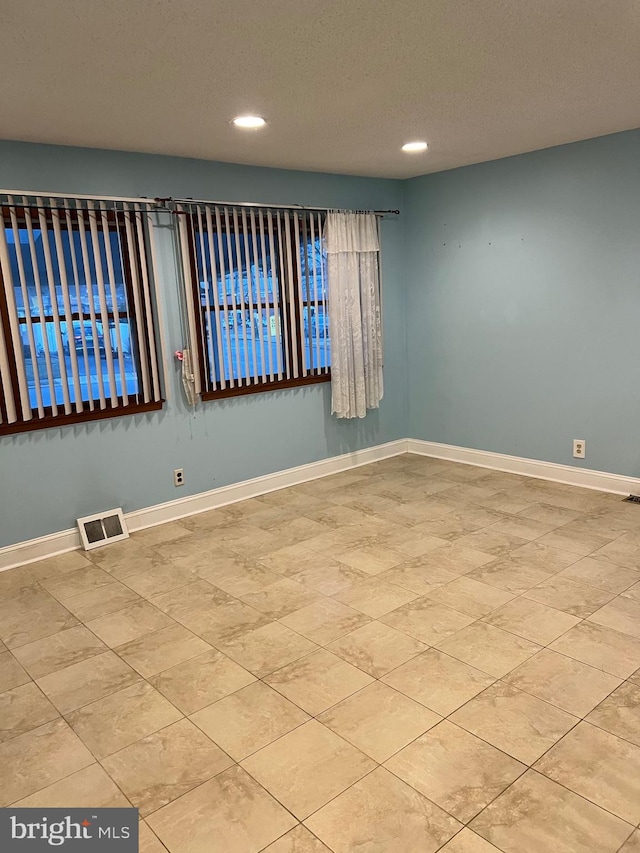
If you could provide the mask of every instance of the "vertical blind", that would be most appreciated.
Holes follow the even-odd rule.
[[[181,205],[178,210],[181,252],[183,257],[187,311],[197,392],[207,399],[281,386],[290,386],[330,378],[330,346],[322,236],[324,216],[320,212],[211,205],[194,203]]]
[[[149,208],[145,203],[37,196],[4,195],[0,196],[0,431],[12,431],[11,427],[36,428],[66,422],[161,406],[162,394],[155,328],[155,278]]]

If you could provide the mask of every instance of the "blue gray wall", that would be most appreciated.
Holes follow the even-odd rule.
[[[411,437],[640,477],[640,131],[633,131],[414,179],[404,183],[409,401],[408,433]],[[586,461],[572,459],[573,438],[586,439]]]
[[[384,319],[386,348],[385,395],[380,408],[362,421],[342,422],[330,416],[330,387],[326,384],[201,404],[193,415],[183,405],[176,363],[170,358],[169,401],[163,412],[0,438],[0,547],[74,526],[76,517],[119,505],[129,511],[353,450],[404,437],[407,425],[405,319],[403,280],[403,217],[392,217],[383,222]],[[0,142],[0,188],[131,196],[171,196],[274,203],[295,203],[346,208],[400,208],[401,184],[395,181],[273,170],[175,158],[7,142]],[[169,354],[183,345],[178,318],[177,283],[169,229],[157,232],[160,280]],[[175,489],[171,471],[179,466],[185,469],[186,486]]]

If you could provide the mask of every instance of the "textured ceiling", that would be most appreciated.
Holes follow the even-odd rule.
[[[0,138],[169,154],[275,167],[403,178],[640,126],[640,0],[266,0],[0,0],[0,52],[3,78],[0,93]],[[269,126],[258,132],[241,132],[228,123],[233,116],[251,111],[267,117]],[[401,143],[417,138],[429,141],[429,153],[410,156],[399,151]]]

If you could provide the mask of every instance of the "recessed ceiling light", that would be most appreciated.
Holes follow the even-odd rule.
[[[407,143],[402,146],[402,150],[406,152],[421,152],[426,151],[428,147],[427,142],[423,141],[415,141]]]
[[[265,125],[265,119],[259,116],[245,115],[239,116],[233,119],[233,123],[238,127],[249,129],[257,129]]]

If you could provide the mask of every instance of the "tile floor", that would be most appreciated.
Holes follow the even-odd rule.
[[[640,853],[640,509],[614,496],[409,454],[141,532],[127,541],[87,554],[73,553],[0,574],[0,806],[133,806],[141,811],[141,853],[436,853]]]

